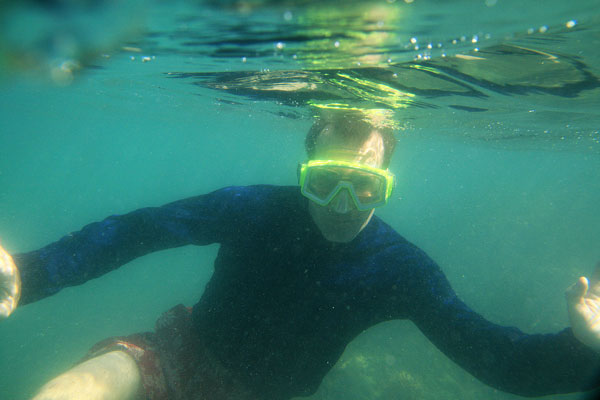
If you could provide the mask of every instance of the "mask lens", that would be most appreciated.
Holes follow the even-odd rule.
[[[340,166],[321,166],[312,168],[308,172],[306,187],[307,191],[318,198],[325,201],[337,188],[341,181],[349,182],[356,197],[359,202],[364,205],[375,204],[384,201],[386,181],[384,177],[368,171]]]
[[[361,203],[366,205],[381,202],[385,193],[385,178],[372,173],[361,171],[354,170],[349,180],[351,182],[357,197]]]
[[[314,195],[321,199],[326,199],[331,194],[338,184],[341,179],[341,176],[337,168],[323,167],[313,168],[309,171],[307,185],[307,190]]]

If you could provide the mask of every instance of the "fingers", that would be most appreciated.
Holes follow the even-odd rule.
[[[6,318],[13,312],[17,305],[19,298],[19,288],[20,284],[18,280],[14,280],[10,282],[0,282],[0,319]]]
[[[16,297],[12,296],[7,296],[3,298],[3,299],[0,303],[0,319],[2,319],[6,318],[13,312],[17,305]]]
[[[7,318],[16,308],[19,300],[20,294],[20,282],[17,274],[13,280],[6,282],[0,282],[0,319]]]
[[[19,280],[18,271],[11,256],[7,252],[0,248],[0,289],[7,290],[9,295],[16,296],[18,292],[18,287],[13,283],[18,283]],[[2,295],[0,292],[0,296]]]
[[[19,300],[21,283],[19,273],[10,255],[5,250],[0,247],[0,319],[8,317],[14,310],[17,306]]]
[[[569,287],[566,292],[566,296],[569,306],[574,306],[580,303],[588,291],[589,283],[586,277],[580,277],[577,282]]]
[[[600,262],[597,262],[593,272],[589,280],[584,277],[580,277],[576,283],[567,289],[566,296],[567,294],[567,300],[571,303],[576,303],[580,301],[584,296],[588,295],[600,296]]]
[[[4,277],[9,277],[13,275],[15,267],[11,256],[0,246],[0,283]]]

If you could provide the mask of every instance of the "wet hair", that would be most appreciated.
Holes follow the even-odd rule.
[[[396,141],[394,133],[393,124],[388,119],[390,117],[386,110],[367,110],[372,112],[359,111],[337,110],[333,111],[323,112],[317,116],[306,137],[305,142],[306,151],[309,159],[313,159],[316,151],[317,141],[322,132],[328,127],[333,126],[335,135],[339,135],[345,140],[352,144],[361,145],[370,138],[373,131],[377,131],[382,136],[384,150],[382,167],[387,168],[390,163],[392,155],[395,149]],[[377,114],[372,111],[382,111]]]

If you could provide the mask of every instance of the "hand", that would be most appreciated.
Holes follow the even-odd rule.
[[[586,345],[597,351],[600,351],[600,263],[599,261],[590,280],[585,277],[580,277],[577,282],[567,289],[566,295],[567,299],[568,311],[572,329],[576,338]]]
[[[17,306],[20,297],[21,289],[21,284],[19,272],[13,261],[11,256],[0,246],[0,320],[8,317],[14,310]]]

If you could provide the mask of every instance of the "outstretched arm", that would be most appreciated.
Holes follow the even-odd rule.
[[[462,367],[483,382],[498,389],[524,396],[534,396],[590,390],[599,385],[598,377],[600,372],[600,355],[574,337],[573,331],[569,328],[555,334],[526,334],[514,327],[504,327],[489,322],[466,306],[455,294],[443,274],[434,262],[430,261],[427,266],[421,266],[417,277],[412,283],[412,295],[415,300],[411,318],[425,335],[443,352]]]
[[[238,234],[244,222],[244,214],[254,194],[250,188],[225,188],[212,193],[175,202],[159,207],[143,208],[124,215],[113,215],[100,222],[89,224],[80,231],[69,234],[58,241],[36,251],[14,255],[14,261],[21,274],[22,286],[21,304],[26,304],[53,294],[68,286],[77,285],[102,275],[136,258],[151,252],[192,244],[201,245],[230,240]]]

